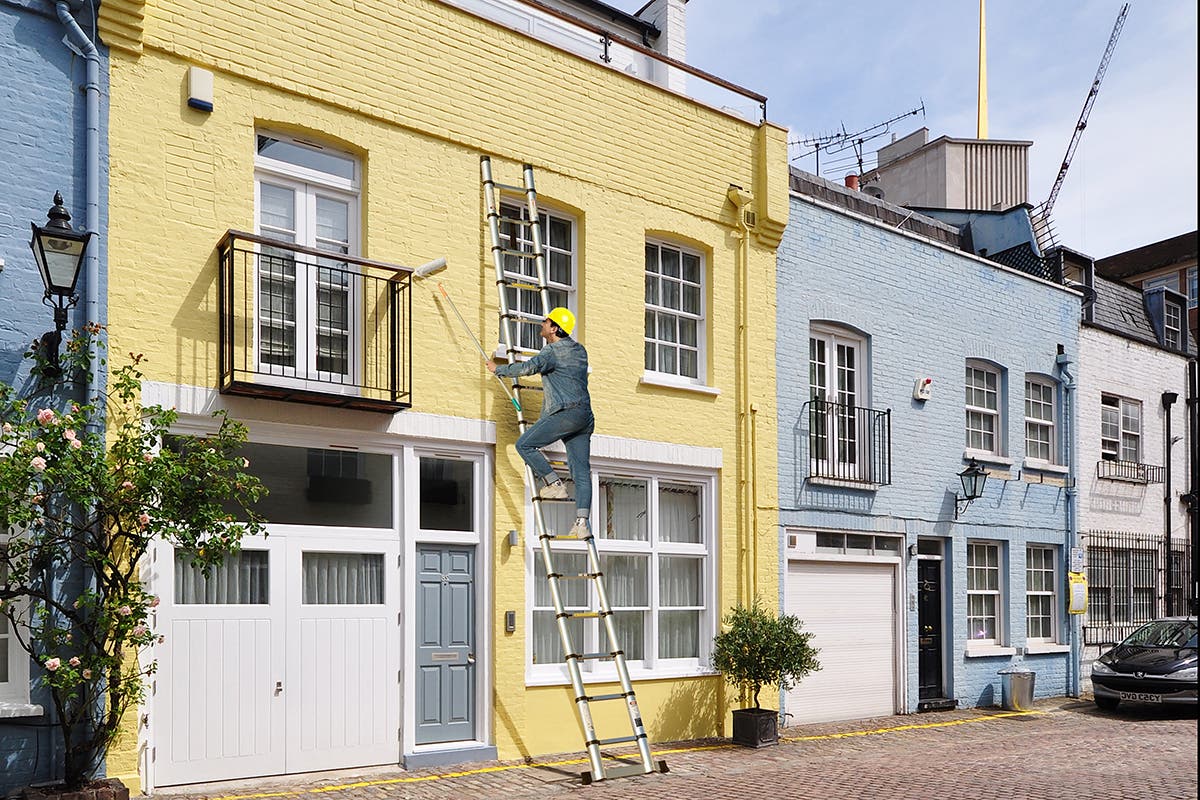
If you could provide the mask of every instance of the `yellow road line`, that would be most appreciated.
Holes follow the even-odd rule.
[[[560,767],[587,763],[587,757],[563,760],[492,766],[431,775],[411,776],[365,781],[295,790],[220,796],[210,800],[259,800],[329,793],[361,788],[429,782],[524,769]],[[1026,711],[983,715],[973,718],[922,724],[913,724],[868,730],[798,737],[780,737],[780,741],[789,743],[828,740],[955,726],[1006,718],[1045,714],[1041,711]],[[737,746],[730,744],[715,744],[654,751],[654,756],[732,749]]]

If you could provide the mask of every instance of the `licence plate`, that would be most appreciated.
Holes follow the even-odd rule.
[[[1162,703],[1162,694],[1138,692],[1131,692],[1121,691],[1119,694],[1119,699],[1124,700]]]

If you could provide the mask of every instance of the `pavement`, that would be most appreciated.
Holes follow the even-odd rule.
[[[184,800],[450,800],[506,800],[652,798],[656,800],[717,800],[731,798],[860,800],[864,798],[953,800],[983,798],[1063,800],[1083,795],[1118,800],[1197,798],[1197,710],[1124,704],[1117,713],[1101,712],[1088,700],[1059,698],[1037,702],[1031,710],[969,709],[786,728],[778,746],[758,749],[734,746],[722,739],[653,744],[655,759],[666,759],[670,772],[581,785],[578,773],[588,767],[580,752],[526,762],[491,762],[436,769],[406,771],[391,767],[207,784],[158,790],[154,797]]]

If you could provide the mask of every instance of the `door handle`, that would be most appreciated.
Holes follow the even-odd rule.
[[[474,653],[467,653],[467,664],[473,664],[477,661]]]
[[[276,681],[274,689],[275,696],[281,694],[283,690],[283,686],[282,681]]]

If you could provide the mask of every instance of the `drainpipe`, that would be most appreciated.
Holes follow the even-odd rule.
[[[731,183],[727,191],[727,197],[735,208],[735,224],[739,241],[736,285],[737,297],[735,306],[737,367],[736,398],[738,421],[738,472],[739,494],[742,505],[738,523],[744,533],[743,544],[747,571],[744,600],[747,605],[757,601],[758,536],[755,521],[757,515],[753,457],[751,446],[754,407],[750,403],[748,308],[748,253],[750,230],[745,221],[745,210],[753,201],[753,194]]]
[[[56,0],[57,17],[65,28],[71,46],[81,52],[86,62],[86,80],[84,86],[86,98],[85,186],[86,196],[85,227],[92,235],[85,258],[85,322],[100,322],[99,301],[99,233],[100,224],[99,201],[99,169],[100,147],[99,133],[100,115],[100,55],[95,45],[79,25],[71,13],[70,4],[64,0]],[[89,397],[91,391],[99,389],[98,367],[94,360],[89,363],[84,396]]]
[[[1066,555],[1078,544],[1077,517],[1077,457],[1075,437],[1072,425],[1075,387],[1075,380],[1068,368],[1071,364],[1070,356],[1066,355],[1063,346],[1059,344],[1056,365],[1062,377],[1063,397],[1063,434],[1066,444],[1068,474],[1067,478],[1065,511],[1067,528],[1065,547]],[[1080,662],[1082,655],[1077,615],[1068,615],[1067,633],[1070,647],[1067,688],[1070,697],[1080,697]]]
[[[1173,561],[1171,542],[1172,520],[1172,452],[1173,447],[1171,410],[1178,397],[1177,392],[1162,392],[1161,399],[1165,420],[1165,439],[1163,515],[1164,535],[1164,594],[1166,616],[1173,616],[1176,612],[1171,589]]]

